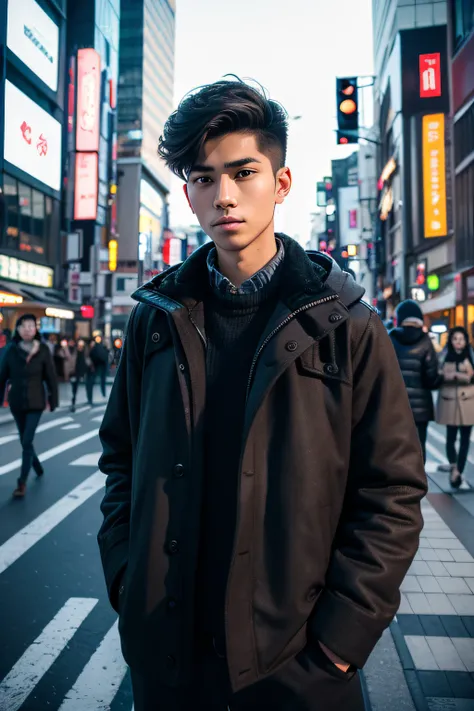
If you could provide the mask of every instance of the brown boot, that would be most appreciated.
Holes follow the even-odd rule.
[[[16,489],[14,490],[13,495],[14,498],[22,498],[25,496],[26,490],[26,484],[22,482],[18,481],[18,484]]]

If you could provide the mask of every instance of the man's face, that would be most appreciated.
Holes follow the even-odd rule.
[[[259,150],[255,136],[247,133],[231,133],[206,142],[189,176],[185,191],[190,207],[196,215],[202,228],[220,249],[227,251],[241,251],[256,240],[271,226],[273,232],[274,206],[283,202],[291,187],[291,174],[288,168],[281,168],[275,173],[270,157]]]

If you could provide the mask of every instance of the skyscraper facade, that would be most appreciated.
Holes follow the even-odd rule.
[[[175,0],[121,0],[120,51],[120,75],[118,93],[118,160],[119,166],[118,213],[119,249],[113,303],[113,320],[117,327],[124,324],[132,305],[130,294],[138,282],[150,277],[160,264],[160,246],[163,230],[168,224],[167,201],[170,175],[157,154],[158,139],[173,106],[175,23]]]

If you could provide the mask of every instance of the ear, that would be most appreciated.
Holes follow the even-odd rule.
[[[189,197],[187,184],[184,184],[183,186],[183,190],[187,200],[189,206],[194,215],[195,213]]]
[[[292,177],[290,169],[288,167],[284,167],[279,169],[276,175],[276,185],[275,204],[282,204],[289,193],[291,188],[292,182]]]

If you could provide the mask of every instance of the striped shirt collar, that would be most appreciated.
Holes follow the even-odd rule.
[[[240,287],[233,285],[230,280],[219,271],[217,265],[217,253],[215,248],[211,249],[207,258],[207,264],[211,286],[216,292],[235,295],[236,294],[242,295],[255,293],[270,282],[276,270],[283,261],[285,255],[285,251],[283,243],[280,239],[276,238],[278,249],[277,254],[258,272],[242,283]]]

